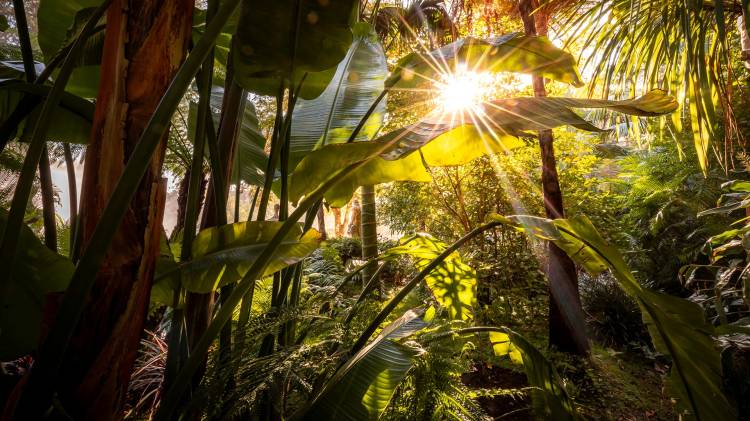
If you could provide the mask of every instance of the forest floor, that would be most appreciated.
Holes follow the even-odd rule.
[[[552,356],[557,369],[568,381],[565,387],[576,402],[578,412],[586,419],[626,421],[645,420],[673,420],[677,418],[673,408],[673,401],[664,393],[663,380],[669,367],[657,359],[648,358],[638,351],[620,352],[594,345],[588,361],[558,353]],[[473,371],[462,375],[462,381],[470,388],[492,388],[518,391],[528,387],[525,374],[518,367],[477,364]],[[520,393],[508,393],[503,395],[477,398],[486,413],[496,419],[511,421],[528,420],[532,418],[530,400]]]

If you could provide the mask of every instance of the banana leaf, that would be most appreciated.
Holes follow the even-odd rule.
[[[0,62],[0,83],[11,81],[26,81],[24,64],[22,61],[4,60]],[[41,63],[35,62],[35,67],[37,74],[44,70],[45,65]]]
[[[448,312],[452,319],[473,320],[473,309],[476,299],[477,277],[476,271],[470,266],[464,262],[458,252],[454,252],[426,277],[425,281],[429,289],[435,298]],[[447,248],[446,244],[425,233],[421,233],[408,237],[402,238],[397,245],[385,251],[378,256],[379,260],[390,260],[405,255],[413,257],[417,270],[421,270]]]
[[[467,111],[458,115],[452,113],[434,112],[413,125],[392,131],[376,140],[382,142],[396,142],[395,146],[382,156],[387,159],[397,159],[431,142],[439,142],[435,152],[428,148],[421,150],[428,164],[435,165],[448,159],[454,165],[465,163],[470,156],[451,157],[450,145],[455,138],[472,138],[473,144],[467,145],[469,155],[473,149],[477,155],[483,153],[488,147],[476,147],[485,144],[492,145],[493,136],[500,139],[500,144],[507,150],[515,146],[509,138],[531,130],[551,129],[565,125],[588,131],[597,132],[606,131],[593,125],[574,112],[571,108],[590,108],[605,109],[631,115],[642,116],[656,116],[670,113],[676,110],[678,105],[674,98],[661,90],[654,90],[640,97],[621,101],[568,98],[544,97],[526,97],[495,100],[485,103],[481,111]],[[475,133],[452,132],[459,127],[465,131],[467,126],[474,128]],[[481,133],[485,139],[477,138]],[[454,148],[454,152],[461,152]]]
[[[413,125],[390,132],[371,142],[327,145],[307,155],[295,169],[290,181],[290,199],[295,202],[331,178],[339,170],[357,162],[368,161],[363,166],[351,172],[341,181],[326,192],[325,198],[333,207],[342,206],[349,201],[358,186],[396,181],[430,181],[431,177],[425,166],[443,166],[464,164],[480,156],[495,153],[503,153],[524,144],[514,136],[525,131],[569,125],[583,130],[602,131],[574,113],[570,108],[604,108],[637,115],[655,115],[674,111],[676,104],[673,98],[662,91],[656,90],[641,97],[623,101],[616,101],[562,98],[522,98],[506,99],[489,102],[481,116],[457,116],[450,113],[434,112]]]
[[[406,338],[423,329],[428,325],[422,318],[421,312],[411,310],[382,330],[379,336],[347,361],[324,386],[321,392],[301,418],[305,420],[377,420],[391,399],[395,390],[411,368],[418,351],[400,343],[399,339]]]
[[[249,100],[245,105],[238,138],[238,147],[233,168],[239,168],[242,181],[252,185],[262,185],[268,156],[264,149],[266,140],[259,128],[259,122],[254,105]],[[221,110],[224,93],[224,88],[217,86],[212,86],[210,100],[212,116],[215,129],[219,126],[221,115]],[[195,133],[198,103],[192,101],[189,105],[188,120],[188,136],[192,141]],[[205,152],[208,153],[208,147]]]
[[[356,17],[358,3],[353,0],[327,1],[307,0],[280,0],[272,2],[260,0],[247,0],[242,3],[237,32],[233,40],[235,77],[240,85],[247,90],[262,95],[276,95],[283,80],[296,87],[304,76],[304,83],[300,92],[301,98],[312,99],[321,94],[332,78],[338,64],[345,56],[352,42],[352,33],[350,27]],[[289,75],[293,68],[294,74],[290,82]]]
[[[52,130],[49,131],[47,140],[70,143],[85,144],[89,142],[94,107],[93,103],[66,91],[62,97],[60,102],[53,115]],[[7,119],[25,95],[32,95],[45,98],[50,90],[50,86],[44,85],[31,84],[15,79],[6,79],[0,83],[0,121]],[[25,120],[18,125],[17,135],[21,141],[25,141],[30,135],[28,131],[34,127],[40,113],[42,105],[41,101]],[[3,61],[0,65],[0,72],[6,70],[10,71]],[[24,77],[22,72],[20,77]]]
[[[294,204],[303,196],[318,187],[333,176],[336,170],[345,168],[352,164],[370,159],[365,165],[350,173],[325,193],[326,200],[332,207],[340,207],[348,203],[356,189],[361,185],[374,184],[386,182],[411,180],[429,182],[432,178],[421,163],[417,154],[402,160],[388,161],[377,156],[383,145],[375,142],[355,142],[343,144],[332,144],[311,152],[297,165],[290,179],[289,192],[290,199]]]
[[[37,14],[38,42],[47,64],[57,54],[59,50],[68,44],[77,33],[93,9],[99,6],[103,2],[99,0],[40,0]],[[85,98],[96,98],[99,82],[99,64],[92,61],[99,54],[102,43],[104,30],[102,26],[100,33],[92,39],[88,40],[82,56],[89,59],[80,66],[75,69],[66,87],[66,91],[70,92]]]
[[[508,355],[513,362],[523,364],[529,384],[533,387],[531,394],[534,411],[539,418],[560,421],[573,421],[581,419],[575,410],[571,399],[567,393],[555,368],[542,353],[522,336],[509,329],[502,329],[503,331],[489,331],[490,340],[496,355],[501,356]]]
[[[319,97],[311,100],[300,99],[296,104],[292,120],[290,168],[292,168],[311,151],[328,144],[346,142],[357,125],[384,88],[384,81],[388,74],[385,54],[371,26],[366,23],[359,23],[354,26],[354,40],[346,55],[336,69],[336,73],[330,83]],[[385,109],[385,101],[381,101],[379,105],[366,122],[354,141],[365,141],[373,138],[382,125]]]
[[[570,54],[556,47],[545,37],[528,36],[518,33],[514,33],[485,39],[466,37],[427,53],[411,53],[400,60],[385,85],[403,89],[413,88],[441,77],[439,73],[452,73],[459,64],[468,69],[477,72],[513,72],[540,75],[550,79],[570,84],[578,87],[583,86],[575,58]]]
[[[243,222],[205,229],[196,236],[192,250],[192,260],[182,263],[178,267],[164,271],[154,280],[159,281],[175,275],[177,270],[181,271],[183,287],[189,292],[206,293],[213,291],[220,287],[240,280],[254,262],[263,252],[269,241],[284,223],[282,222]],[[302,226],[299,224],[287,234],[278,250],[266,267],[263,276],[271,274],[279,270],[299,262],[319,247],[321,235],[315,230],[302,231]]]

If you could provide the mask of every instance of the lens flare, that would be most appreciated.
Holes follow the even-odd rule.
[[[438,104],[447,112],[479,111],[482,107],[482,102],[486,100],[487,89],[491,78],[488,74],[471,71],[464,68],[459,68],[454,72],[449,74],[445,74],[437,84],[438,98]]]

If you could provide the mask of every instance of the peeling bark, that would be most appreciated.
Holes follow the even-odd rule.
[[[73,337],[59,377],[58,392],[64,408],[76,419],[99,420],[122,419],[122,410],[148,307],[155,263],[159,253],[167,182],[160,177],[167,137],[166,131],[157,150],[100,269],[79,326]],[[82,242],[84,250],[134,148],[158,103],[184,58],[191,32],[193,2],[189,0],[115,0],[107,11],[107,24],[101,69],[101,78],[90,143],[85,164],[80,211]]]

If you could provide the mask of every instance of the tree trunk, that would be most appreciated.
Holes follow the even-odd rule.
[[[179,239],[185,223],[185,216],[187,208],[188,198],[188,192],[190,180],[190,168],[188,168],[178,187],[177,210],[177,214],[175,226],[170,234],[170,241],[175,241]],[[200,181],[199,197],[201,201],[197,206],[198,210],[202,207],[203,199],[205,195],[208,181],[202,173]]]
[[[155,263],[159,254],[161,226],[167,184],[160,176],[167,138],[165,130],[161,145],[156,152],[100,269],[79,326],[71,341],[67,356],[61,367],[57,389],[63,407],[74,419],[97,420],[117,420],[123,417],[123,406],[148,307]],[[85,248],[138,140],[173,76],[183,60],[191,33],[193,0],[114,0],[108,10],[99,89],[93,123],[91,143],[88,147],[83,180],[81,203],[82,244]]]
[[[589,347],[578,288],[578,282],[575,264],[559,247],[552,243],[548,243],[548,258],[546,272],[549,284],[549,344],[561,351],[581,355],[588,354]],[[559,183],[554,152],[554,139],[551,130],[542,130],[538,133],[541,153],[543,198],[547,217],[552,219],[564,217],[563,199]],[[535,35],[546,36],[549,17],[543,9],[537,10],[538,4],[536,0],[520,0],[519,9],[527,35]],[[533,76],[534,97],[545,97],[546,93],[544,78],[540,76]]]
[[[324,241],[327,240],[326,224],[325,219],[325,212],[324,207],[321,203],[321,206],[318,207],[317,216],[318,225],[318,229],[321,235],[321,239]]]
[[[42,202],[42,206],[44,230],[45,245],[53,251],[57,252],[57,239],[54,192],[51,175],[49,156],[47,147],[45,146],[42,152],[39,164],[39,173]]]
[[[361,230],[361,217],[362,209],[359,201],[355,198],[352,202],[350,206],[351,218],[347,230],[348,235],[352,238],[361,238],[362,235]]]
[[[745,14],[743,8],[743,15],[737,18],[737,27],[740,35],[741,59],[747,69],[750,69],[750,37],[747,30],[746,20],[750,18],[750,17]]]
[[[341,208],[332,208],[332,212],[334,216],[334,234],[335,238],[339,238],[343,237],[344,229],[344,224],[342,220]]]
[[[363,260],[368,260],[377,256],[378,254],[376,207],[375,196],[375,187],[371,185],[361,187],[361,197],[362,201],[361,212],[362,255]],[[366,267],[363,271],[363,280],[366,284],[376,273],[378,265],[374,262]]]
[[[64,157],[66,167],[68,186],[70,212],[69,225],[70,236],[69,245],[69,256],[73,256],[74,254],[73,250],[75,242],[76,225],[78,217],[78,206],[77,181],[75,172],[74,161],[69,143],[63,143]]]

